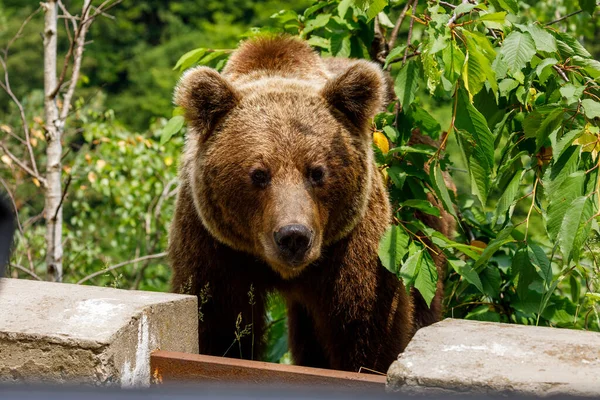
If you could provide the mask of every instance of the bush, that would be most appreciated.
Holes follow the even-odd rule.
[[[446,308],[448,316],[471,319],[599,330],[598,312],[599,291],[597,255],[600,177],[599,170],[600,64],[574,36],[595,11],[596,3],[580,0],[581,9],[545,2],[533,3],[499,0],[480,3],[431,1],[427,3],[373,0],[318,1],[300,14],[286,9],[272,16],[279,23],[277,28],[254,29],[251,33],[284,32],[302,37],[324,55],[373,59],[389,71],[395,82],[396,101],[373,120],[376,159],[389,188],[395,223],[383,237],[380,246],[381,263],[409,287],[416,287],[428,302],[433,298],[438,273],[427,250],[441,251],[448,257],[449,271],[446,280]],[[416,212],[439,216],[440,210],[427,199],[430,193],[456,220],[459,227],[456,238],[447,238],[415,219]],[[197,48],[183,56],[177,66],[182,70],[198,64],[222,67],[229,52],[216,53]],[[408,140],[415,130],[437,141],[438,145],[408,145]],[[443,173],[450,173],[459,187],[456,193],[445,186]],[[165,140],[178,132],[179,123],[166,133]],[[558,13],[571,16],[550,21]]]

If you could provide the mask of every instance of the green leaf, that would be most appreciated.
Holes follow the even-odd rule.
[[[457,219],[457,216],[454,208],[454,204],[452,203],[444,177],[440,167],[438,163],[434,163],[434,164],[430,166],[430,179],[432,183],[436,196],[441,202],[445,210],[452,215]]]
[[[498,85],[500,96],[508,98],[510,94],[513,90],[519,86],[519,82],[513,79],[507,78],[499,82]]]
[[[354,0],[341,0],[338,6],[338,14],[340,18],[344,18],[347,12]]]
[[[393,127],[388,125],[383,127],[383,131],[389,140],[395,143],[397,141],[398,137],[398,131]]]
[[[383,26],[388,28],[393,29],[395,25],[394,24],[389,18],[387,14],[384,12],[380,12],[378,16],[379,23]]]
[[[583,194],[583,187],[585,179],[585,175],[584,171],[577,171],[565,178],[560,186],[555,190],[552,186],[548,188],[548,197],[550,200],[547,210],[546,217],[546,229],[551,240],[556,240],[562,230],[562,226],[565,216],[572,206],[572,202]],[[575,239],[572,236],[571,240]]]
[[[507,13],[503,11],[504,12],[496,12],[483,15],[478,18],[482,21],[497,22],[495,23],[504,24],[506,21],[506,17]]]
[[[518,194],[519,194],[520,182],[523,174],[519,170],[513,177],[507,186],[505,190],[499,200],[497,204],[495,214],[494,221],[498,221],[500,218],[505,216],[509,210]],[[505,221],[509,221],[512,213],[509,213],[505,220],[502,220],[501,223]]]
[[[538,51],[553,53],[558,51],[556,40],[545,28],[538,24],[530,24],[526,26],[522,25],[517,25],[522,31],[530,34],[535,43],[535,46]]]
[[[430,146],[421,144],[416,144],[411,146],[401,146],[395,147],[389,150],[388,155],[391,155],[399,153],[404,154],[408,153],[419,154],[433,155],[435,152],[434,148]]]
[[[293,21],[297,21],[298,17],[298,15],[295,11],[291,10],[280,10],[280,11],[270,16],[270,18],[275,19],[277,19],[280,24],[284,24],[287,22]]]
[[[600,293],[597,293],[589,292],[584,295],[589,298],[595,302],[600,302]]]
[[[449,239],[441,233],[436,231],[431,232],[431,237],[433,244],[441,248],[450,248],[458,250],[462,252],[466,255],[474,260],[479,259],[481,249],[477,247],[464,244],[458,243]]]
[[[495,299],[499,297],[500,292],[500,288],[502,281],[499,269],[489,264],[486,268],[484,268],[480,275],[485,294],[490,297]]]
[[[544,119],[537,130],[536,135],[536,150],[539,150],[549,136],[553,132],[557,129],[562,126],[564,112],[562,108],[558,108],[549,113]]]
[[[302,32],[302,33],[305,38],[307,34],[315,30],[326,26],[329,21],[331,17],[331,14],[319,14],[313,19],[309,19],[306,24]]]
[[[475,96],[483,87],[485,82],[494,82],[494,86],[497,92],[497,86],[495,72],[492,70],[490,61],[484,56],[475,42],[468,35],[464,35],[467,39],[467,50],[464,67],[463,78],[465,86],[471,97]]]
[[[168,142],[171,138],[183,128],[185,120],[183,116],[178,115],[171,118],[162,130],[161,135],[160,144],[163,145]]]
[[[593,79],[597,79],[600,75],[600,61],[599,61],[593,59],[585,58],[578,56],[573,56],[573,64],[583,68],[585,72],[587,72]]]
[[[428,111],[421,107],[413,103],[408,113],[413,120],[416,126],[420,128],[422,133],[424,133],[431,137],[436,138],[440,131],[441,131],[441,127],[439,123]]]
[[[560,43],[562,40],[563,44],[567,46],[567,49],[562,50],[568,50],[568,56],[579,56],[585,58],[592,58],[591,54],[586,50],[576,38],[567,33],[556,32],[555,34],[560,38],[557,42],[560,49]]]
[[[536,67],[536,74],[539,78],[542,83],[546,81],[547,79],[551,74],[552,69],[549,67],[551,67],[557,64],[558,62],[559,61],[554,58],[549,58],[542,60]]]
[[[404,54],[406,49],[406,45],[400,45],[402,46],[395,47],[390,51],[386,58],[385,63],[383,69],[387,69],[390,63],[402,58]]]
[[[560,107],[547,107],[543,109],[539,109],[529,114],[524,121],[523,126],[525,136],[529,138],[534,137],[536,138],[536,151],[543,145],[545,141],[555,130],[561,126],[564,115],[564,110]]]
[[[584,246],[590,237],[590,232],[592,227],[592,223],[597,221],[592,221],[592,217],[597,214],[597,203],[589,197],[585,203],[580,225],[574,240],[572,248],[572,257],[575,262],[579,262],[581,255],[584,250]]]
[[[403,264],[398,274],[403,281],[404,285],[407,290],[412,287],[415,281],[419,271],[423,254],[423,250],[421,249],[408,257],[406,261]]]
[[[457,129],[465,131],[469,134],[470,138],[466,152],[468,160],[469,171],[473,185],[474,190],[482,205],[486,204],[488,193],[490,189],[494,151],[494,138],[487,124],[485,117],[471,104],[465,91],[459,89],[455,125]]]
[[[570,274],[569,279],[570,291],[571,299],[574,303],[578,303],[579,301],[581,290],[581,283],[577,276],[575,274],[574,272]]]
[[[574,244],[579,241],[578,238],[579,234],[582,230],[586,230],[586,225],[589,225],[588,221],[591,216],[592,207],[586,207],[586,203],[589,202],[589,197],[585,196],[581,196],[574,199],[570,204],[564,216],[558,237],[559,242],[562,253],[567,262],[574,258],[574,253],[578,254],[580,249],[574,248]]]
[[[428,252],[423,252],[421,259],[420,267],[414,283],[415,288],[418,290],[423,297],[427,305],[430,306],[432,300],[435,296],[436,290],[437,288],[438,274],[436,266],[431,256]]]
[[[351,53],[351,40],[350,36],[335,35],[330,38],[331,51],[334,56],[341,57],[349,57]]]
[[[311,6],[304,11],[303,16],[306,19],[317,11],[325,7],[328,3],[324,1],[320,2],[319,2],[316,4]]]
[[[482,321],[491,322],[501,322],[499,313],[493,311],[493,308],[487,305],[480,305],[469,312],[464,318],[468,320]]]
[[[478,6],[477,4],[472,4],[468,2],[463,2],[456,7],[454,11],[455,14],[459,14],[468,13]]]
[[[521,71],[533,57],[536,53],[536,47],[534,41],[529,33],[522,33],[518,31],[512,31],[506,38],[500,51],[511,72],[515,73]]]
[[[200,60],[204,56],[206,52],[206,48],[198,48],[200,49],[195,49],[188,52],[181,56],[172,70],[178,70],[182,71],[188,68]]]
[[[448,259],[448,262],[453,269],[462,277],[468,282],[473,285],[481,292],[485,294],[482,283],[478,274],[472,267],[471,265],[462,260],[454,259]]]
[[[368,21],[370,21],[374,18],[381,12],[382,12],[387,5],[388,1],[386,0],[370,0],[368,9],[366,11]]]
[[[440,217],[440,210],[432,205],[428,200],[422,200],[413,199],[402,202],[402,207],[410,207],[421,211],[427,214],[434,215],[432,216]]]
[[[548,287],[552,281],[553,275],[551,264],[546,254],[542,248],[535,243],[529,242],[528,244],[530,251],[530,259],[534,265],[539,269],[538,273],[543,279]]]
[[[512,13],[513,14],[518,14],[519,9],[518,4],[516,0],[498,0],[498,2],[503,9]]]
[[[444,76],[450,84],[450,87],[445,87],[447,91],[453,90],[455,84],[458,78],[461,74],[465,60],[465,56],[461,49],[458,46],[455,41],[451,41],[450,45],[442,51],[442,57],[444,65]]]
[[[511,234],[514,228],[512,225],[508,225],[508,226],[498,233],[497,237],[488,244],[488,245],[483,251],[480,257],[475,263],[473,267],[477,270],[479,270],[479,267],[485,265],[487,262],[494,254],[497,251],[503,246],[508,243],[515,241],[511,238]]]
[[[567,105],[570,105],[578,102],[582,95],[585,89],[585,86],[576,86],[571,83],[567,83],[560,88],[560,92],[562,96],[566,101]]]
[[[330,49],[330,43],[329,39],[314,35],[312,35],[307,41],[308,44],[314,47],[319,47],[328,50]]]
[[[529,285],[537,278],[539,278],[534,266],[531,261],[529,255],[529,251],[527,247],[521,247],[516,252],[513,258],[511,267],[516,284],[517,294],[521,300],[525,300],[527,298]]]
[[[595,101],[591,99],[584,99],[583,101],[582,99],[582,104],[584,111],[585,114],[587,118],[591,119],[600,117],[600,103]]]
[[[559,159],[567,148],[572,145],[573,141],[583,134],[584,130],[580,129],[576,129],[570,131],[563,135],[557,143],[553,147],[553,157],[555,160]]]
[[[592,15],[593,15],[596,8],[596,0],[578,0],[580,8]]]
[[[550,168],[547,169],[543,179],[545,189],[549,199],[558,198],[558,191],[565,180],[568,177],[577,170],[579,155],[576,146],[572,146],[566,148],[560,158],[556,159]]]
[[[388,174],[394,184],[398,189],[402,189],[402,188],[407,177],[407,176],[406,172],[398,165],[394,165],[389,168],[388,169]]]
[[[379,258],[383,266],[392,273],[397,274],[398,272],[398,267],[408,250],[409,238],[408,234],[400,227],[392,224],[386,231],[382,237],[379,244]]]
[[[418,87],[420,77],[418,65],[414,60],[410,60],[401,69],[395,81],[395,91],[402,107],[406,108],[414,101]]]
[[[215,50],[210,53],[204,56],[199,62],[199,64],[206,65],[210,63],[212,61],[222,56],[227,53],[223,50]]]

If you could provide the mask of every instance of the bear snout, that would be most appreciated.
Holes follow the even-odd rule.
[[[301,224],[290,224],[282,227],[273,233],[274,240],[280,253],[280,256],[287,262],[293,265],[301,264],[305,259],[308,252],[312,245],[314,235],[313,231],[306,226]]]

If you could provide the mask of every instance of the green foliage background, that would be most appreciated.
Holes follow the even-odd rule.
[[[395,223],[381,240],[380,257],[384,266],[410,286],[414,286],[429,300],[433,295],[437,274],[427,249],[444,252],[450,260],[446,283],[446,315],[461,318],[598,330],[600,326],[598,267],[599,144],[600,92],[599,33],[595,1],[539,1],[489,0],[480,2],[379,0],[277,1],[205,1],[137,2],[126,0],[110,12],[115,18],[103,18],[92,26],[78,93],[80,98],[68,122],[64,175],[69,188],[65,206],[65,282],[79,282],[93,273],[100,273],[85,282],[98,285],[166,291],[169,272],[164,258],[153,258],[106,271],[107,266],[164,251],[176,187],[176,172],[183,141],[183,119],[171,105],[172,89],[182,70],[200,64],[221,68],[240,38],[271,32],[285,32],[305,38],[321,55],[379,59],[394,79],[398,101],[374,120],[375,135],[391,145],[373,147],[395,208]],[[22,227],[13,256],[11,272],[14,277],[42,276],[44,255],[42,200],[37,184],[3,159],[0,176],[14,193]],[[8,64],[13,89],[22,100],[31,119],[35,151],[43,161],[44,141],[42,116],[42,19],[38,14],[13,46]],[[268,360],[288,362],[284,305],[274,296],[268,315],[270,323]],[[34,6],[22,0],[0,0],[0,48],[13,36]],[[459,225],[457,236],[449,240],[416,220],[416,213],[438,215],[441,207],[454,215]],[[9,132],[18,126],[18,116],[7,95],[0,94],[0,132],[16,154],[23,154],[17,143],[10,142]],[[388,40],[405,9],[406,15],[393,46],[379,53],[372,51],[376,17],[381,35]],[[444,148],[406,144],[414,129],[444,144]],[[456,194],[443,183],[443,173],[450,173],[457,185]],[[77,10],[81,2],[73,1],[65,4]],[[62,31],[61,50],[69,45]]]

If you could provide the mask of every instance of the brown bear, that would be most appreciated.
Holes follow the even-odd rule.
[[[363,60],[323,59],[305,42],[288,36],[249,39],[233,53],[222,73],[202,66],[186,71],[175,91],[175,103],[185,110],[188,132],[180,173],[180,188],[170,233],[169,256],[173,268],[172,291],[200,295],[199,341],[201,354],[258,359],[264,347],[266,294],[278,290],[286,300],[289,328],[289,344],[294,362],[299,365],[355,371],[362,367],[384,372],[407,344],[416,327],[430,323],[440,318],[441,283],[431,310],[418,295],[409,296],[399,279],[382,267],[378,258],[378,242],[392,219],[387,191],[373,159],[371,122],[374,115],[383,109],[388,90],[383,72],[377,65]],[[253,334],[239,333],[248,326]],[[438,257],[439,267],[445,261]]]

